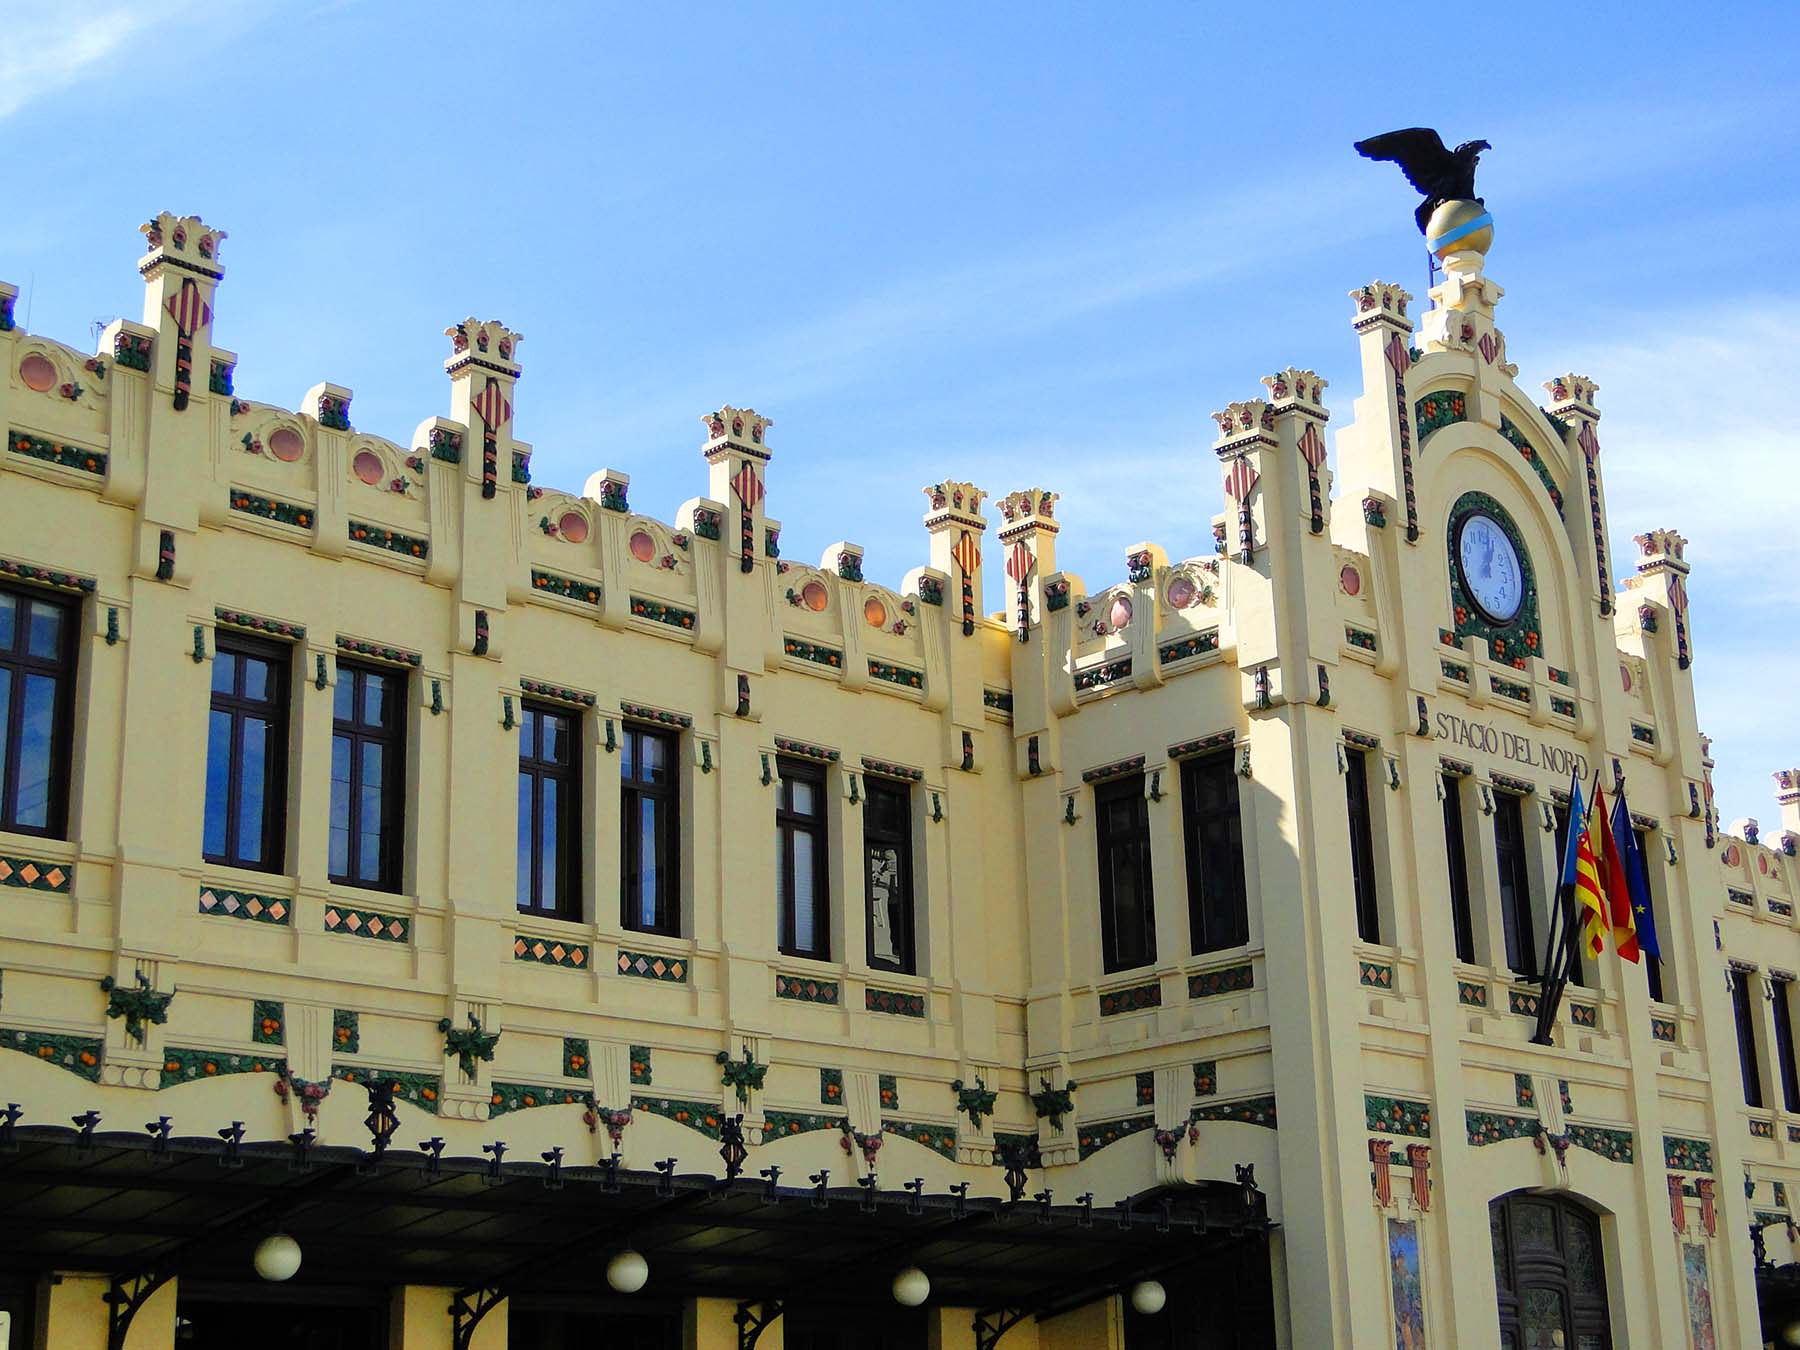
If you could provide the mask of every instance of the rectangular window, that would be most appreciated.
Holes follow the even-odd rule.
[[[1517,975],[1531,977],[1537,974],[1531,883],[1523,814],[1523,799],[1510,793],[1494,791],[1494,829],[1499,878],[1499,895],[1507,965]]]
[[[622,799],[621,804],[621,925],[629,930],[672,936],[679,933],[678,739],[675,735],[626,725],[621,742]]]
[[[388,891],[400,890],[403,858],[404,746],[408,675],[399,671],[339,661],[334,699],[328,876],[333,882]]]
[[[285,646],[219,633],[213,660],[205,792],[204,855],[207,862],[268,872],[282,871],[284,854],[288,678],[291,654]]]
[[[1379,943],[1382,939],[1374,857],[1372,818],[1366,752],[1345,745],[1346,769],[1346,787],[1352,871],[1358,935],[1364,942]]]
[[[1095,789],[1103,954],[1105,969],[1109,972],[1151,964],[1156,958],[1150,850],[1143,777],[1136,775],[1103,783]]]
[[[1748,1106],[1759,1108],[1763,1106],[1763,1096],[1756,1047],[1754,998],[1750,985],[1754,972],[1732,969],[1728,975],[1738,1047],[1744,1099]]]
[[[1249,942],[1238,783],[1231,752],[1187,759],[1181,766],[1185,843],[1192,952],[1199,954],[1240,946]]]
[[[527,703],[522,708],[518,786],[517,905],[521,912],[558,919],[578,919],[581,845],[578,827],[579,715]]]
[[[904,973],[914,972],[914,930],[911,792],[906,784],[866,776],[864,823],[868,961],[872,967]]]
[[[1650,872],[1656,865],[1656,855],[1651,852],[1650,832],[1642,829],[1634,829],[1638,852],[1644,866],[1645,904],[1654,907],[1654,890],[1650,881]],[[1645,966],[1650,999],[1659,1002],[1665,1001],[1663,972],[1659,958],[1646,951],[1641,954]],[[1634,916],[1640,929],[1643,925],[1643,916]],[[1652,913],[1652,921],[1657,917]]]
[[[26,590],[0,590],[0,829],[56,837],[65,837],[72,737],[77,607],[71,602]]]
[[[787,955],[824,960],[830,955],[828,899],[828,835],[825,811],[825,779],[822,771],[802,761],[780,760],[777,808],[778,854],[777,864],[780,895],[780,950]]]
[[[1772,984],[1772,1004],[1775,1050],[1785,1109],[1790,1112],[1800,1112],[1800,1070],[1796,1067],[1791,1005],[1792,981],[1788,979],[1775,979]]]
[[[1463,806],[1462,775],[1443,774],[1440,778],[1450,903],[1456,959],[1465,963],[1474,963],[1473,915],[1463,825]]]

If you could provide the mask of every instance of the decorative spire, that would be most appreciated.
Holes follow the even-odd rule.
[[[190,400],[197,349],[210,362],[212,300],[224,270],[216,259],[226,232],[205,225],[199,216],[178,216],[165,211],[139,227],[146,239],[147,253],[137,266],[147,286],[142,322],[172,340],[173,366],[165,368],[158,361],[158,384],[167,379],[172,390],[172,405],[177,412],[186,409]]]
[[[771,457],[765,438],[773,420],[746,408],[723,407],[700,418],[708,433],[702,452],[710,468],[709,493],[715,501],[737,503],[740,527],[740,572],[747,574],[755,569],[756,541],[765,493],[764,470]]]
[[[1028,642],[1033,613],[1033,577],[1040,579],[1056,570],[1054,542],[1060,526],[1052,516],[1058,494],[1035,487],[1011,493],[1000,501],[999,506],[1006,523],[998,532],[998,539],[1006,551],[1005,570],[1015,592],[1015,631],[1020,642]]]
[[[988,522],[979,512],[985,493],[969,482],[947,480],[923,488],[930,504],[923,520],[930,537],[931,567],[959,580],[961,625],[963,636],[972,635],[982,592],[980,543]]]
[[[496,496],[502,452],[512,451],[512,389],[521,372],[515,353],[524,335],[509,330],[497,321],[478,321],[472,317],[443,330],[452,342],[452,352],[443,365],[453,383],[452,419],[466,424],[482,440],[481,495],[486,500]],[[512,452],[512,480],[529,482],[529,452]]]

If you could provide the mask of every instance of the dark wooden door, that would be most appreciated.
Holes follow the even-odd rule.
[[[1491,1202],[1490,1214],[1501,1343],[1508,1350],[1612,1350],[1609,1319],[1601,1232],[1597,1215],[1565,1197],[1518,1192]]]

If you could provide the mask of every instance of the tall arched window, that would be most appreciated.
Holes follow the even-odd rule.
[[[1496,1279],[1501,1346],[1508,1350],[1612,1350],[1601,1233],[1597,1215],[1562,1196],[1516,1192],[1491,1202],[1490,1219]]]

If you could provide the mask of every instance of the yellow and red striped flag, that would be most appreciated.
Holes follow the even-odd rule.
[[[1590,836],[1590,815],[1584,807],[1579,781],[1571,783],[1570,824],[1560,882],[1573,887],[1576,901],[1582,913],[1582,941],[1590,956],[1597,957],[1604,949],[1605,935],[1608,929],[1604,892],[1599,865]]]

